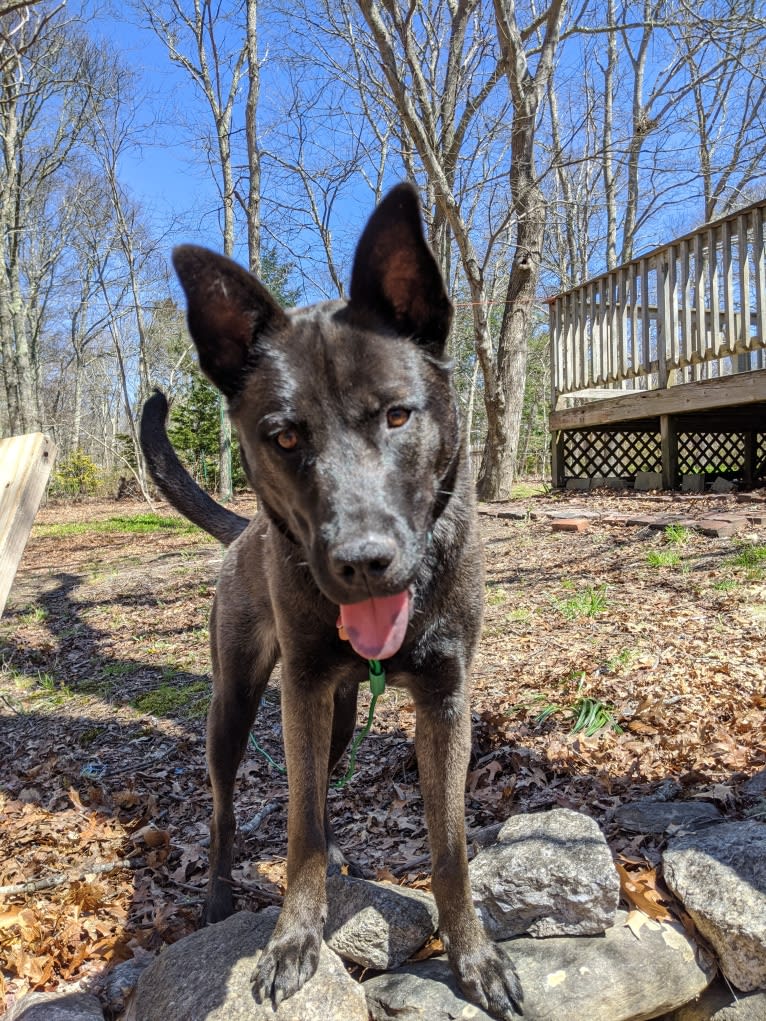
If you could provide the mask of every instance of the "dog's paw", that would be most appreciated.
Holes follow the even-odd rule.
[[[262,1004],[271,1001],[275,1010],[282,1001],[294,995],[316,972],[321,945],[321,935],[311,930],[294,930],[283,935],[274,935],[259,957],[251,979],[253,995],[257,1003]]]
[[[466,997],[496,1018],[511,1021],[521,1016],[523,995],[518,977],[510,958],[487,938],[468,950],[458,954],[450,954],[451,964],[461,987]]]

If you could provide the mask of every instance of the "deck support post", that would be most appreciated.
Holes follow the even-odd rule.
[[[678,488],[678,433],[676,419],[669,415],[660,415],[660,421],[663,489],[672,490]]]
[[[552,485],[554,489],[564,489],[565,480],[564,445],[564,431],[560,430],[552,433],[551,454],[551,463]]]

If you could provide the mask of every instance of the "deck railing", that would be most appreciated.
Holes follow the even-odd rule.
[[[605,274],[549,300],[554,409],[570,403],[574,398],[595,399],[615,396],[636,390],[663,389],[675,384],[723,376],[766,367],[766,199],[716,221]]]

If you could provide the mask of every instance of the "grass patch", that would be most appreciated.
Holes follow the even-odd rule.
[[[179,534],[206,534],[194,524],[182,518],[146,513],[132,516],[114,516],[106,519],[87,522],[78,522],[35,526],[33,532],[36,537],[64,537],[82,534],[106,534],[111,533],[144,534],[162,531],[170,531]]]
[[[602,699],[584,694],[582,690],[585,682],[582,674],[575,698],[570,702],[557,702],[550,700],[548,696],[542,693],[537,694],[527,701],[518,704],[510,711],[522,711],[529,712],[536,709],[532,724],[539,728],[554,716],[565,715],[570,721],[570,733],[591,737],[603,730],[610,730],[617,734],[623,733],[623,728],[619,725],[614,708],[611,704]]]
[[[731,558],[729,562],[734,566],[743,567],[750,569],[766,567],[766,545],[743,545],[737,554]]]
[[[603,584],[598,586],[588,586],[567,599],[554,600],[555,607],[567,620],[573,620],[583,616],[594,617],[607,609],[607,586]]]
[[[664,537],[667,542],[672,545],[677,545],[681,546],[686,544],[689,540],[691,533],[689,529],[679,524],[668,524],[664,530]]]
[[[487,605],[492,606],[501,605],[507,601],[508,594],[504,587],[497,585],[499,586],[487,586],[485,596],[485,601]]]
[[[738,588],[740,583],[735,579],[730,579],[726,578],[712,584],[712,589],[719,592],[729,592]]]
[[[647,553],[646,560],[649,565],[656,568],[667,567],[674,567],[679,565],[681,559],[679,554],[674,550],[652,550]]]
[[[511,500],[518,499],[522,499],[533,496],[544,495],[550,493],[550,485],[541,480],[540,481],[518,482],[514,481],[511,493]]]
[[[182,687],[165,684],[133,700],[130,704],[140,712],[155,716],[175,716],[196,717],[206,714],[210,699],[209,685],[202,680]]]

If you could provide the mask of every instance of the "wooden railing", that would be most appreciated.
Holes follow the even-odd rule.
[[[612,271],[550,299],[551,359],[553,378],[553,407],[561,407],[577,398],[588,400],[611,397],[637,390],[664,389],[675,384],[719,377],[766,367],[766,199],[703,227]]]

